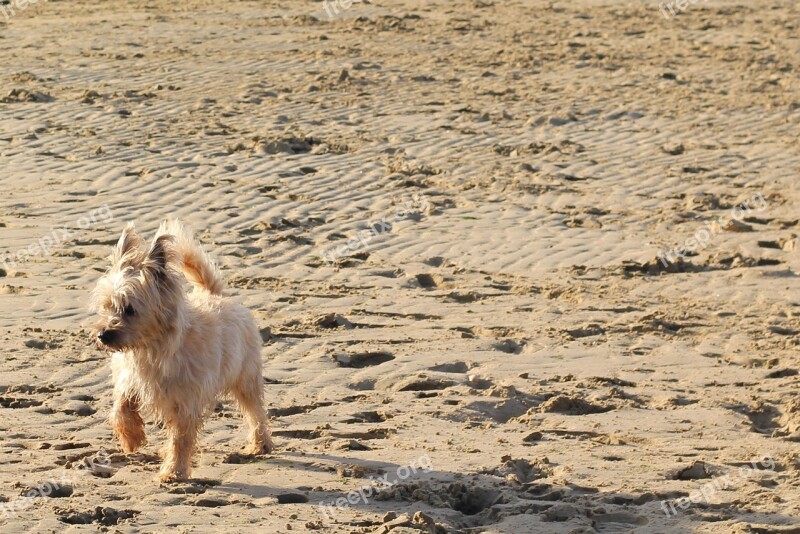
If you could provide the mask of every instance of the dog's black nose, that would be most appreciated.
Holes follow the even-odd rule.
[[[102,330],[97,336],[100,342],[104,344],[108,344],[113,343],[116,337],[116,331],[112,330]]]

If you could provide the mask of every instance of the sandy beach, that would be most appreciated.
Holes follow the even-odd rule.
[[[0,423],[0,533],[483,533],[800,534],[800,8],[789,0],[667,2],[606,0],[502,1],[497,0],[281,1],[136,0],[20,2],[0,5]],[[127,221],[148,238],[167,216],[188,222],[220,266],[230,294],[252,310],[263,336],[264,385],[277,451],[257,459],[240,454],[248,431],[232,400],[222,399],[205,424],[191,482],[172,484],[155,482],[164,430],[148,421],[149,444],[139,453],[124,455],[108,424],[112,387],[108,356],[93,344],[87,299]]]

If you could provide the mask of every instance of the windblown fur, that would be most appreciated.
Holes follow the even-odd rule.
[[[205,415],[221,395],[230,394],[236,399],[251,429],[248,453],[269,452],[272,448],[267,416],[263,406],[263,382],[260,357],[261,337],[250,312],[232,299],[224,296],[224,283],[217,267],[184,225],[177,221],[164,221],[149,246],[136,234],[133,223],[126,227],[111,255],[112,266],[99,281],[92,295],[91,307],[98,317],[95,333],[98,347],[111,353],[111,365],[114,382],[114,404],[110,420],[125,452],[134,452],[146,443],[143,415],[163,423],[169,434],[160,477],[161,481],[186,480],[191,474],[191,460]],[[187,293],[184,289],[184,280],[190,281],[196,290]]]
[[[222,295],[225,288],[224,282],[216,265],[204,250],[200,247],[187,227],[178,221],[174,220],[163,221],[155,236],[166,235],[173,237],[175,250],[181,260],[181,265],[183,273],[192,284],[215,295]]]

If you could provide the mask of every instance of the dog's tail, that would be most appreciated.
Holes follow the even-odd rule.
[[[203,249],[194,237],[190,229],[178,220],[165,220],[161,225],[156,235],[170,235],[174,237],[174,245],[181,260],[181,268],[186,277],[194,286],[216,295],[223,295],[225,284],[217,265]]]

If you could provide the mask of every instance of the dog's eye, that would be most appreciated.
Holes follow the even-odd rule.
[[[130,304],[125,307],[123,311],[126,316],[130,317],[135,315],[135,311],[133,307]]]

